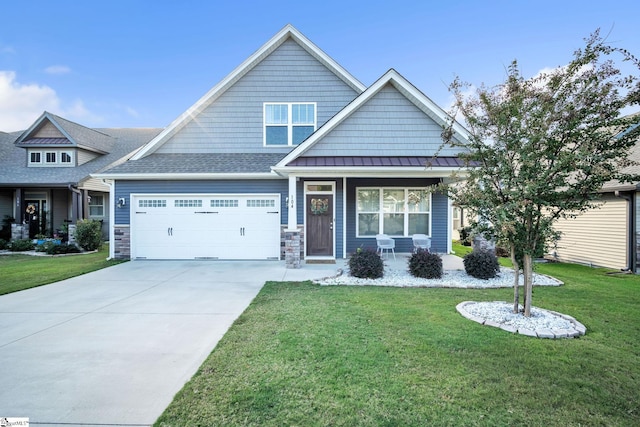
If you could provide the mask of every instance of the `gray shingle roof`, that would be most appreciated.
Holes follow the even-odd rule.
[[[161,154],[155,153],[138,160],[130,160],[104,172],[106,174],[125,174],[192,173],[271,173],[271,167],[279,162],[287,154],[277,153],[225,153],[213,154],[209,153],[195,154]]]
[[[94,129],[84,135],[102,135],[110,140],[111,147],[107,154],[99,155],[94,159],[82,165],[74,167],[27,167],[27,149],[15,145],[15,141],[23,132],[6,133],[0,132],[0,186],[14,186],[18,185],[29,186],[43,185],[50,186],[65,186],[69,184],[76,184],[90,176],[90,174],[99,172],[114,164],[118,160],[137,150],[159,133],[162,129],[150,128],[148,129]]]

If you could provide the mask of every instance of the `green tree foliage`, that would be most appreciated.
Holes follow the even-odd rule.
[[[516,61],[508,67],[506,80],[498,86],[473,88],[456,78],[449,88],[456,99],[451,117],[462,117],[468,130],[468,154],[462,154],[468,168],[467,179],[449,189],[453,200],[483,220],[475,225],[476,231],[486,233],[510,249],[515,268],[524,271],[524,316],[530,316],[533,256],[545,243],[555,238],[553,225],[558,219],[572,217],[592,208],[603,184],[611,180],[627,182],[638,178],[624,173],[629,165],[629,152],[637,140],[640,128],[632,126],[640,120],[638,115],[624,115],[620,112],[640,104],[639,61],[627,50],[609,46],[597,31],[586,40],[586,46],[576,51],[570,64],[528,79],[524,79]],[[446,145],[459,146],[452,120],[442,133]],[[519,295],[518,274],[514,276],[514,311],[518,311]],[[621,71],[622,65],[633,70],[628,74]]]

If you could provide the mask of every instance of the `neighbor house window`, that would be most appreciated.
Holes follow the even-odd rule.
[[[425,234],[430,235],[431,205],[431,194],[427,189],[415,188],[358,188],[356,205],[357,215],[357,233],[358,237],[371,236],[382,233],[399,237],[409,237],[415,234]]]
[[[72,158],[71,153],[67,152],[61,152],[60,155],[60,160],[61,164],[71,164],[72,162]]]
[[[90,195],[89,204],[88,202],[89,208],[89,215],[92,217],[104,217],[104,195]]]
[[[315,131],[316,127],[316,103],[266,103],[264,106],[264,144],[268,146],[289,146],[299,144]]]
[[[40,152],[30,152],[29,163],[34,164],[41,164],[42,162],[42,153]]]

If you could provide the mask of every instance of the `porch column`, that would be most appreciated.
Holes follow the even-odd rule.
[[[298,231],[297,224],[298,224],[297,217],[297,202],[296,198],[297,194],[296,189],[296,177],[290,175],[288,178],[288,200],[287,204],[288,212],[288,222],[287,231]]]
[[[300,232],[297,227],[298,223],[297,216],[297,198],[296,185],[297,181],[295,176],[288,176],[288,195],[287,199],[288,219],[287,229],[285,231],[285,264],[286,268],[292,269],[301,268],[300,245]]]

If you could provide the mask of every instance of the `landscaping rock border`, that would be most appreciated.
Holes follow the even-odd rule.
[[[567,338],[575,338],[586,334],[586,327],[571,316],[553,311],[532,306],[530,319],[512,312],[513,304],[503,301],[485,302],[465,301],[457,304],[456,309],[463,317],[486,326],[496,327],[506,331],[532,337],[552,339]]]

